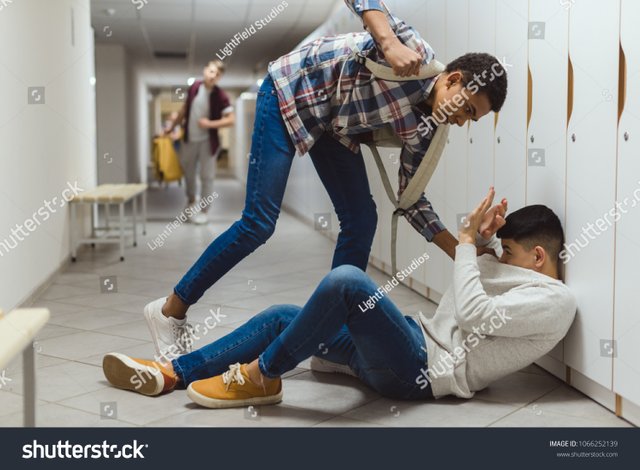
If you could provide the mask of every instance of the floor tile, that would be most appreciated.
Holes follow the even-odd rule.
[[[87,331],[83,332],[44,340],[39,343],[42,349],[42,353],[55,357],[72,360],[88,357],[95,354],[116,351],[143,343],[141,341],[132,339],[113,336]]]
[[[344,414],[345,417],[392,427],[482,427],[487,426],[517,409],[514,405],[482,401],[476,399],[466,400],[453,397],[445,397],[440,399],[411,402],[383,398]]]
[[[41,405],[36,408],[36,427],[132,427],[132,424],[118,420],[106,418],[102,418],[99,414],[89,413],[53,403],[49,403]],[[21,427],[23,424],[23,416],[22,411],[5,416],[0,419],[0,426],[5,427]]]
[[[107,386],[104,380],[104,375],[101,368],[67,360],[65,363],[60,364],[38,370],[36,381],[36,395],[38,399],[50,402],[57,402],[64,399],[101,389]],[[23,383],[22,373],[14,378],[15,384],[14,392],[22,394]]]

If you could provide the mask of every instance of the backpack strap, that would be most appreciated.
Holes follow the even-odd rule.
[[[442,124],[438,126],[427,151],[414,175],[409,182],[399,199],[397,199],[392,188],[389,178],[375,141],[367,144],[373,155],[380,174],[385,191],[390,201],[394,207],[391,224],[391,255],[392,273],[394,276],[397,272],[397,220],[399,215],[418,201],[422,195],[437,166],[446,144],[449,128],[449,124]]]

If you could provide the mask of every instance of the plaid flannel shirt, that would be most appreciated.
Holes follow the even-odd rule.
[[[389,125],[403,142],[400,158],[398,195],[402,194],[423,158],[435,133],[435,127],[425,135],[418,131],[418,126],[431,112],[424,104],[436,80],[386,81],[374,77],[354,51],[353,46],[362,54],[381,64],[389,66],[380,47],[368,32],[363,32],[319,38],[270,63],[268,69],[276,88],[283,119],[299,156],[306,154],[323,133],[328,133],[355,153],[359,151],[363,136],[374,130]],[[392,14],[381,0],[344,0],[348,7],[361,18],[364,11],[377,10],[384,12],[392,29],[403,44],[422,55],[424,65],[433,60],[436,54],[413,28]],[[401,212],[415,229],[429,241],[446,228],[423,193],[421,198],[411,207]]]

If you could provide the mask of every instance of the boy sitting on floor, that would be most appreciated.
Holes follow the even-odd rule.
[[[136,359],[117,353],[106,354],[103,363],[104,375],[114,386],[148,395],[158,395],[180,386],[187,387],[189,398],[206,408],[222,408],[275,404],[282,400],[281,376],[312,355],[312,370],[350,373],[384,396],[397,399],[438,398],[447,395],[469,398],[492,382],[527,366],[546,354],[566,335],[576,313],[576,300],[559,276],[559,262],[564,236],[559,219],[549,208],[541,205],[526,206],[505,218],[506,200],[494,207],[498,240],[494,233],[488,242],[477,234],[482,218],[491,206],[495,192],[492,187],[488,195],[468,217],[466,225],[460,229],[454,264],[453,284],[445,293],[433,318],[427,319],[421,314],[418,322],[402,314],[390,299],[384,295],[372,308],[358,308],[377,292],[378,286],[360,269],[347,265],[332,270],[321,282],[305,306],[277,305],[268,308],[228,335],[191,353],[165,363]],[[488,253],[477,258],[476,243],[493,247],[501,254],[499,259]]]

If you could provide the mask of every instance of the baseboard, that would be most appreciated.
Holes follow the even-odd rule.
[[[47,278],[41,283],[30,291],[20,303],[19,301],[17,308],[26,308],[31,307],[36,300],[52,285],[55,279],[60,273],[64,272],[71,262],[70,253]]]
[[[620,416],[626,420],[637,426],[640,426],[640,406],[628,400],[621,396],[621,410]]]
[[[547,355],[534,362],[545,370],[558,378],[563,381],[567,382],[566,369],[566,365],[562,362],[548,355]]]
[[[613,412],[616,410],[616,402],[615,393],[609,389],[597,383],[574,369],[571,369],[571,378],[570,385],[583,393]]]

